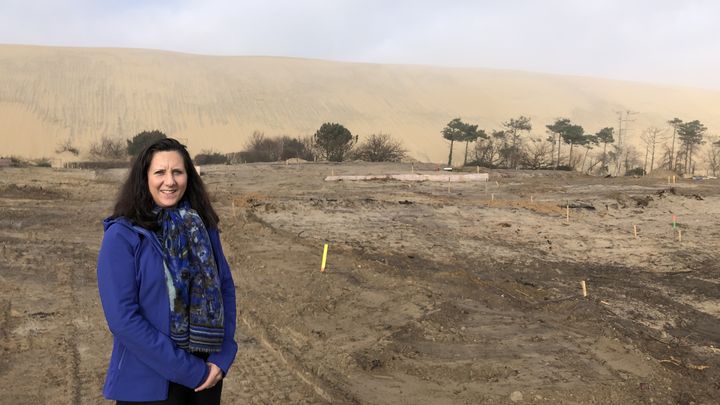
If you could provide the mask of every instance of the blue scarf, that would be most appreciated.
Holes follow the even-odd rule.
[[[157,234],[163,248],[165,276],[169,294],[171,337],[177,346],[191,352],[213,353],[221,351],[224,334],[223,305],[218,271],[208,233],[200,216],[189,205],[184,199],[175,208],[158,210],[159,229]]]

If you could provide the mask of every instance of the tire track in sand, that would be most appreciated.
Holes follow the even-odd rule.
[[[290,403],[295,404],[326,404],[330,403],[316,393],[313,386],[306,381],[298,377],[294,370],[278,356],[263,338],[257,339],[250,336],[251,331],[246,324],[238,324],[237,338],[239,347],[237,357],[229,376],[223,388],[223,403],[232,404],[248,404],[257,405]]]
[[[58,339],[60,340],[58,355],[67,369],[66,391],[70,398],[72,404],[81,404],[80,356],[78,347],[79,337],[78,328],[73,318],[79,307],[79,301],[77,295],[77,284],[75,280],[78,272],[73,271],[75,267],[64,261],[57,268],[58,291],[57,296],[62,299],[60,309],[62,316],[61,321],[64,326]],[[73,246],[72,250],[76,250]]]

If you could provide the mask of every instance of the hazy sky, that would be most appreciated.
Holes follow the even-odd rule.
[[[720,0],[436,0],[154,0],[118,0],[102,1],[80,0],[0,0],[0,43],[75,46],[150,48],[203,54],[292,56],[346,61],[483,67],[590,76],[715,88],[720,88]]]

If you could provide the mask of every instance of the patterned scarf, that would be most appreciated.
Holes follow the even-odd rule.
[[[156,232],[163,248],[165,275],[169,295],[171,322],[171,337],[177,346],[191,352],[211,353],[220,351],[224,334],[223,306],[218,271],[208,233],[200,216],[183,200],[176,208],[166,209],[158,209],[158,222],[161,228]]]

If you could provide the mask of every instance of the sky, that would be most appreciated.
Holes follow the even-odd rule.
[[[255,55],[312,58],[338,61],[492,68],[597,77],[662,84],[720,89],[720,0],[335,0],[9,0],[0,0],[0,43],[57,46],[146,48],[210,55]]]

